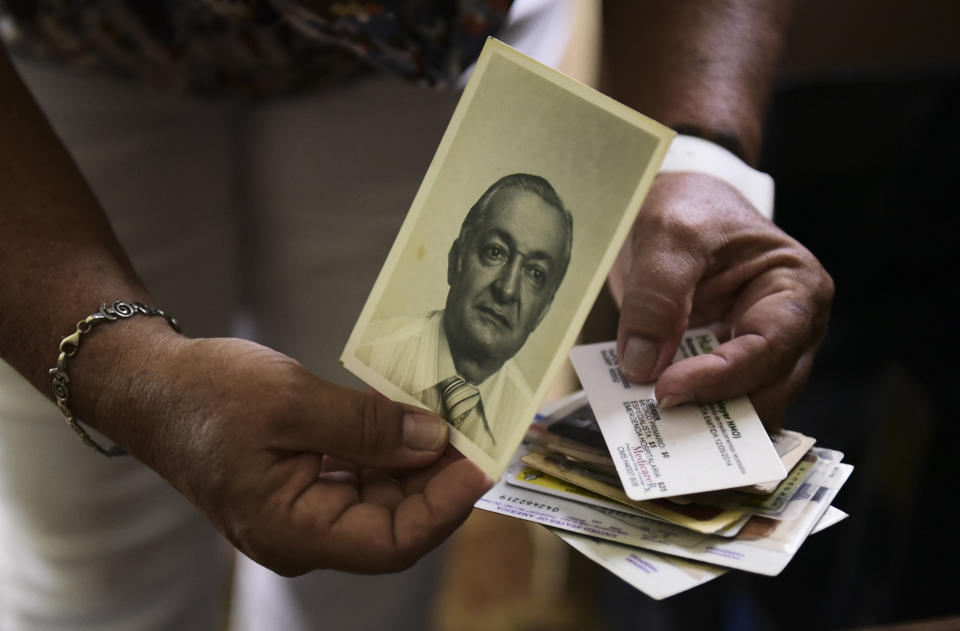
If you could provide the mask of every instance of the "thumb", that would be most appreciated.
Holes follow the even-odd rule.
[[[618,264],[624,275],[619,294],[621,299],[617,346],[621,369],[630,381],[644,383],[656,379],[670,363],[687,327],[695,289],[703,271],[703,264],[695,254],[688,251],[689,243],[683,245],[655,231],[637,231],[629,244],[621,254]]]
[[[320,414],[305,415],[306,422],[299,423],[291,438],[294,449],[314,451],[363,466],[381,469],[410,469],[428,466],[440,457],[447,445],[448,425],[444,419],[427,410],[394,402],[378,394],[365,393],[318,381],[308,405]]]

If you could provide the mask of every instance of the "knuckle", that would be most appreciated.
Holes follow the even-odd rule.
[[[657,212],[649,212],[646,206],[634,226],[632,240],[635,250],[641,253],[656,248],[662,251],[677,253],[689,251],[702,251],[705,233],[704,219],[699,213],[681,210],[678,204],[665,202],[657,207]]]
[[[764,354],[767,360],[767,369],[765,371],[770,379],[774,379],[781,375],[784,371],[788,371],[795,362],[801,351],[792,340],[790,336],[773,336],[767,339],[766,350]]]
[[[796,241],[797,259],[796,268],[805,271],[809,279],[810,292],[816,303],[820,306],[831,304],[835,291],[835,284],[833,279],[816,256]]]
[[[806,278],[801,280],[804,290],[802,310],[806,316],[806,320],[815,331],[825,329],[835,294],[835,283],[830,274],[825,270],[816,257],[808,252],[803,268],[806,272]],[[802,307],[798,305],[798,310]]]
[[[263,437],[267,445],[274,448],[280,448],[284,445],[289,445],[302,431],[302,423],[305,416],[316,411],[309,409],[313,396],[314,383],[300,364],[289,358],[285,358],[277,361],[265,382],[261,384],[262,392],[257,398],[257,413],[261,415],[261,422],[264,428]]]
[[[828,307],[832,304],[836,289],[835,282],[830,274],[826,270],[821,268],[822,270],[821,281],[818,285],[818,291],[816,295],[819,299],[819,303]]]

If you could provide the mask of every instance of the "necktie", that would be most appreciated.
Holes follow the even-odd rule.
[[[480,390],[457,375],[441,381],[440,386],[441,396],[447,411],[447,418],[453,426],[459,429],[467,417],[474,411],[480,412]]]

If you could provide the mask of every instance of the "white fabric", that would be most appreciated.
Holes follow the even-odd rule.
[[[692,136],[677,135],[673,140],[661,165],[660,172],[695,172],[713,176],[726,182],[736,189],[766,218],[772,220],[774,207],[774,182],[772,177],[751,167],[730,151],[707,140]]]
[[[591,2],[596,0],[514,0],[509,12],[507,22],[501,32],[497,33],[497,38],[523,53],[552,68],[557,68],[563,60],[576,28],[577,2]],[[471,64],[462,74],[458,83],[461,88],[466,84],[475,66]]]
[[[506,43],[546,65],[555,68],[563,58],[575,27],[576,3],[589,0],[514,0],[509,12],[507,26],[496,36]]]
[[[149,470],[129,458],[106,463],[102,456],[91,458],[77,448],[76,437],[66,434],[57,410],[5,364],[0,364],[0,575],[0,629],[7,631],[54,629],[111,631],[177,629],[204,631],[222,624],[223,610],[215,608],[226,593],[228,551],[192,506]]]

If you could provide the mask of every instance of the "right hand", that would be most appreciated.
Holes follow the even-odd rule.
[[[282,575],[296,575],[321,567],[369,574],[405,569],[449,535],[465,519],[477,499],[493,484],[489,477],[447,445],[447,422],[431,413],[321,381],[295,361],[271,349],[239,339],[187,339],[167,333],[162,350],[145,361],[138,356],[138,370],[113,382],[122,386],[97,401],[96,416],[102,430],[158,472],[192,501],[243,554]]]
[[[618,347],[622,370],[633,383],[656,381],[656,395],[663,408],[688,401],[707,402],[748,395],[768,430],[775,429],[809,377],[815,353],[826,332],[834,288],[832,279],[808,250],[760,215],[741,194],[724,181],[699,173],[668,173],[658,175],[610,274],[610,286],[621,309]],[[686,328],[711,327],[722,343],[712,352],[671,363]]]

